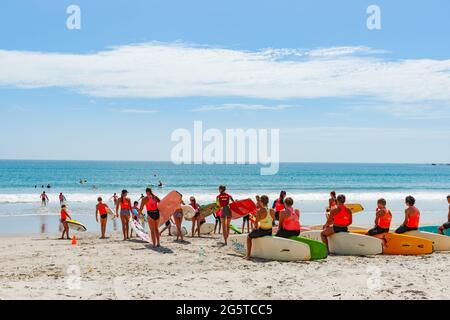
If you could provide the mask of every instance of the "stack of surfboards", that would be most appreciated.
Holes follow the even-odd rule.
[[[289,239],[271,236],[262,237],[252,240],[252,250],[251,257],[260,258],[269,260],[286,261],[302,261],[323,259],[327,257],[327,253],[326,246],[320,242],[302,237],[293,237]],[[240,254],[245,255],[247,248],[247,235],[235,235],[229,237],[230,244],[232,249]]]

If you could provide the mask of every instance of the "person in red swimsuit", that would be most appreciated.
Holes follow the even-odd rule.
[[[153,246],[158,248],[160,245],[160,238],[159,225],[160,215],[158,207],[158,204],[161,200],[153,193],[151,188],[146,188],[146,196],[142,199],[139,211],[140,215],[145,207],[147,211],[149,228]]]
[[[222,186],[219,186],[219,194],[216,198],[216,202],[221,209],[221,218],[220,216],[221,221],[224,241],[224,245],[227,245],[227,241],[229,233],[232,214],[229,206],[230,202],[232,202],[235,200],[229,194],[224,191],[226,191],[226,187],[224,185],[220,185]]]
[[[70,239],[69,232],[69,228],[67,223],[67,219],[71,220],[72,219],[70,215],[68,214],[66,205],[62,205],[61,207],[60,216],[60,222],[61,222],[63,226],[63,230],[62,235],[60,239],[64,239],[64,235],[66,234],[66,238],[69,239]]]
[[[118,217],[119,208],[120,206],[120,216],[122,224],[123,240],[125,240],[130,239],[129,232],[129,221],[131,213],[132,203],[131,205],[131,200],[127,197],[128,193],[128,191],[126,190],[122,190],[121,195],[117,202],[116,207],[116,217]]]
[[[103,203],[101,197],[98,197],[97,201],[98,201],[97,205],[96,206],[96,220],[97,224],[99,222],[98,217],[100,215],[101,234],[101,238],[99,239],[103,239],[107,238],[105,237],[107,221],[108,214],[107,213],[108,205]]]

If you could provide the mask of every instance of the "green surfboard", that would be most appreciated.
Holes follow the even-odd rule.
[[[328,252],[327,254],[327,249],[325,244],[321,242],[315,240],[309,239],[299,236],[294,236],[289,238],[289,239],[305,243],[306,244],[310,247],[311,255],[311,260],[316,260],[323,259],[327,258]]]
[[[241,230],[240,230],[234,226],[235,225],[230,224],[230,229],[234,231],[234,232],[238,234],[242,234]]]

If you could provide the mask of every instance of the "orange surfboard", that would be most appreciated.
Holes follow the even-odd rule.
[[[158,208],[160,213],[160,220],[159,222],[160,226],[166,222],[167,222],[174,212],[175,210],[181,206],[182,196],[180,193],[175,190],[173,190],[167,194],[158,204]]]
[[[407,235],[392,233],[386,233],[374,236],[383,240],[383,254],[392,255],[418,255],[431,254],[433,251],[433,245],[431,240],[425,239],[417,237]],[[350,232],[361,234],[366,234],[368,230],[351,230]]]

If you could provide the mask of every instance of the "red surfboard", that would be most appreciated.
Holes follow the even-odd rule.
[[[167,222],[174,212],[175,210],[181,206],[182,196],[180,193],[175,190],[174,190],[170,192],[158,203],[158,207],[160,214],[160,219],[159,224],[160,226]]]
[[[232,213],[232,219],[238,219],[249,214],[254,214],[256,210],[256,205],[253,201],[252,199],[243,199],[245,200],[240,200],[232,202],[230,205],[230,209]]]

